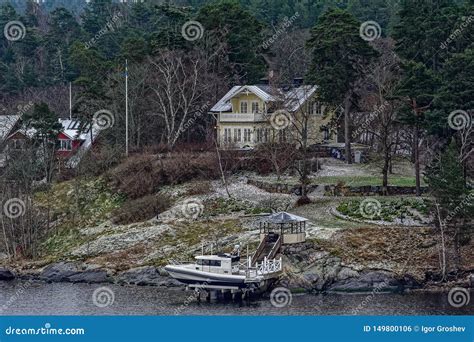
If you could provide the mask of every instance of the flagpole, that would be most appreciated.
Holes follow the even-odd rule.
[[[126,141],[126,155],[127,157],[129,153],[128,130],[128,61],[126,58],[125,75],[125,91],[126,95],[125,102],[125,110],[126,130],[125,139]]]
[[[70,120],[72,120],[72,85],[70,81],[69,86],[69,112]]]

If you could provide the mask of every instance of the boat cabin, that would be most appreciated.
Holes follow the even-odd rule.
[[[195,265],[195,269],[200,271],[216,273],[225,274],[234,274],[239,272],[239,265],[240,257],[229,254],[220,254],[216,255],[201,255],[195,257],[196,261]]]

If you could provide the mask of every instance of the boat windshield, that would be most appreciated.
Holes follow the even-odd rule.
[[[221,261],[219,260],[214,260],[198,259],[197,262],[198,265],[207,266],[213,266],[220,267],[221,265]]]

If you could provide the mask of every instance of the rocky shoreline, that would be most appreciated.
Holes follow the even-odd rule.
[[[345,293],[387,292],[398,293],[413,291],[443,291],[455,285],[467,288],[474,288],[474,275],[469,271],[460,280],[448,283],[439,283],[428,280],[420,281],[407,274],[401,276],[387,270],[375,269],[356,269],[344,265],[335,257],[320,255],[321,262],[314,263],[303,270],[298,271],[294,263],[290,269],[286,269],[279,281],[277,286],[284,286],[295,292],[301,292],[324,293],[328,292]],[[128,285],[145,286],[174,287],[183,286],[178,282],[170,277],[164,269],[151,266],[142,266],[119,272],[115,272],[108,269],[104,269],[97,265],[89,265],[81,262],[61,261],[48,265],[40,270],[30,271],[17,271],[4,267],[0,267],[0,281],[40,281],[50,283],[57,282]],[[294,262],[296,255],[287,250],[283,258]]]

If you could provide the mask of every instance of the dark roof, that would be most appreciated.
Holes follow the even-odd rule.
[[[296,223],[301,222],[308,221],[307,219],[302,217],[285,212],[280,212],[272,214],[268,217],[267,221],[271,223],[279,224],[286,223]]]

